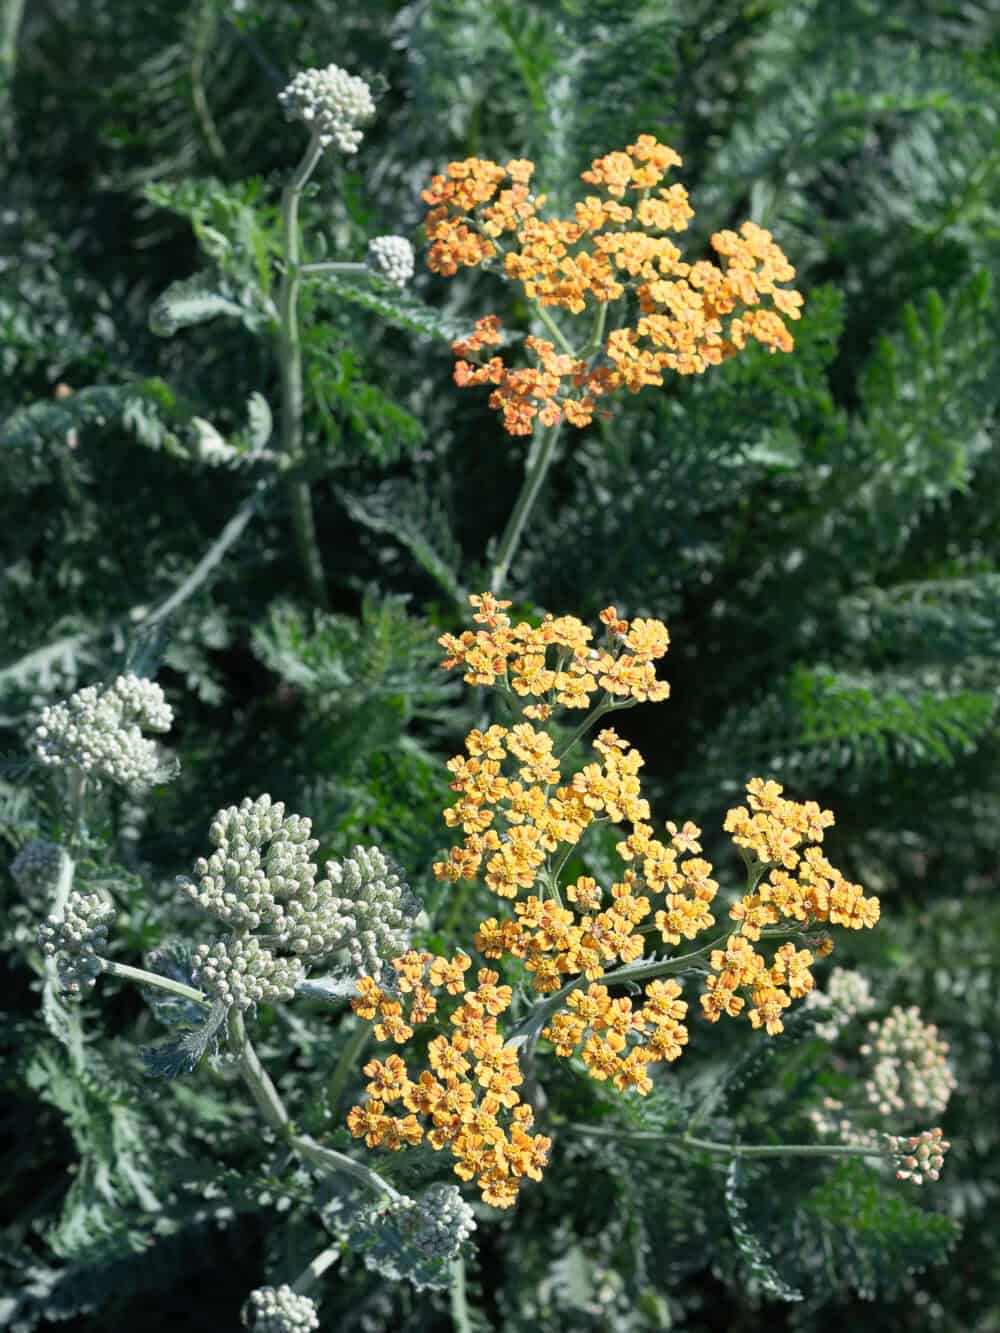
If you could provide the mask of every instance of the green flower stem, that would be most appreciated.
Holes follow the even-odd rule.
[[[341,1251],[339,1247],[328,1247],[315,1256],[310,1263],[295,1280],[291,1285],[293,1291],[301,1295],[307,1294],[316,1284],[325,1271],[338,1261],[341,1256]]]
[[[536,302],[535,312],[562,351],[577,360],[578,356],[546,309]]]
[[[287,1135],[291,1120],[275,1086],[261,1063],[247,1034],[242,1011],[235,1007],[229,1009],[227,1027],[230,1049],[239,1062],[240,1071],[263,1117],[274,1130],[283,1135]]]
[[[523,1070],[530,1062],[542,1030],[554,1013],[558,1011],[572,992],[588,982],[586,975],[581,973],[557,992],[536,1004],[523,1021],[513,1029],[506,1044],[520,1050],[519,1061]],[[641,963],[629,964],[604,975],[601,979],[601,984],[611,985],[648,980],[682,970],[694,960],[704,956],[723,943],[728,936],[728,932],[694,951],[668,959],[655,959]]]
[[[519,544],[524,528],[534,506],[552,460],[561,429],[561,421],[554,426],[543,428],[536,454],[527,471],[521,490],[502,536],[490,582],[490,588],[494,595],[499,595],[506,581],[510,564]]]
[[[311,1136],[293,1133],[291,1119],[275,1086],[260,1061],[246,1031],[242,1012],[234,1007],[228,1014],[228,1031],[230,1048],[239,1061],[241,1073],[263,1117],[274,1130],[287,1139],[290,1146],[304,1159],[326,1170],[349,1175],[369,1188],[385,1194],[394,1199],[400,1197],[395,1189],[376,1172],[340,1152],[320,1145]]]
[[[281,384],[281,447],[287,461],[297,462],[301,451],[304,404],[302,348],[298,319],[298,299],[301,282],[298,211],[302,193],[323,152],[319,137],[314,135],[295,173],[283,191],[281,212],[284,266],[279,293],[279,321],[278,348]],[[311,598],[322,610],[327,608],[326,585],[309,487],[306,481],[289,477],[286,482],[295,540]]]
[[[358,275],[375,276],[367,264],[360,262],[326,261],[301,265],[298,272],[304,277],[315,277],[327,274],[334,275]]]
[[[608,308],[608,302],[603,302],[598,305],[590,338],[579,354],[580,359],[588,360],[602,347]]]
[[[692,1148],[733,1157],[775,1157],[788,1156],[885,1158],[882,1148],[867,1148],[858,1146],[801,1144],[758,1145],[712,1141],[684,1134],[663,1134],[653,1131],[630,1131],[612,1127],[594,1126],[571,1122],[568,1127],[581,1133],[604,1137],[652,1143],[679,1148]]]
[[[382,1193],[394,1200],[402,1196],[382,1177],[361,1163],[333,1149],[320,1145],[308,1135],[292,1135],[289,1141],[292,1147],[305,1159],[326,1170],[348,1174],[369,1188]]]
[[[206,1008],[211,1008],[211,1003],[202,992],[190,986],[155,973],[111,960],[102,959],[104,974],[118,977],[146,987],[156,988],[201,1005]]]
[[[460,1255],[451,1261],[450,1269],[451,1279],[449,1295],[449,1308],[455,1333],[474,1333],[468,1304],[466,1274],[464,1258]]]
[[[616,705],[607,697],[594,711],[586,716],[584,720],[574,731],[555,757],[560,760],[566,756],[573,747],[597,721],[609,712],[614,711]]]
[[[364,1049],[371,1037],[372,1029],[369,1023],[357,1020],[357,1025],[348,1037],[341,1052],[328,1089],[327,1103],[332,1115],[336,1113],[346,1085],[355,1066],[358,1062]]]

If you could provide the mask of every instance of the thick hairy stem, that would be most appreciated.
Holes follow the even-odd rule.
[[[325,261],[301,265],[299,272],[304,277],[319,277],[325,275],[340,275],[375,276],[368,265],[362,262],[340,261]]]
[[[254,1100],[267,1123],[280,1134],[285,1134],[290,1124],[290,1117],[273,1082],[263,1067],[247,1034],[242,1012],[236,1007],[230,1009],[227,1022],[230,1049],[238,1060],[241,1072]]]
[[[111,960],[102,959],[103,974],[117,977],[144,986],[162,990],[198,1004],[206,1008],[211,1008],[211,1002],[201,991],[182,983],[155,973]]]
[[[274,1084],[264,1069],[248,1036],[241,1011],[232,1008],[228,1021],[229,1045],[239,1061],[241,1072],[262,1115],[272,1128],[287,1138],[290,1146],[305,1160],[326,1170],[349,1175],[371,1189],[395,1199],[401,1196],[392,1186],[374,1171],[340,1152],[320,1145],[311,1136],[291,1133],[291,1119]]]
[[[298,211],[302,192],[317,165],[323,150],[318,136],[313,136],[302,160],[282,194],[282,226],[284,267],[279,294],[279,324],[278,345],[281,385],[281,447],[286,459],[297,463],[301,452],[304,403],[302,350],[298,318],[298,298],[301,281]],[[326,585],[308,482],[290,477],[286,482],[295,541],[311,598],[321,609],[327,606]]]
[[[369,1188],[386,1195],[391,1199],[397,1199],[401,1197],[398,1191],[379,1175],[361,1163],[337,1151],[319,1144],[308,1135],[293,1135],[290,1140],[291,1146],[306,1160],[326,1170],[348,1174]]]
[[[341,1252],[339,1247],[328,1247],[316,1255],[313,1259],[291,1285],[294,1292],[301,1295],[307,1294],[316,1284],[324,1272],[340,1259]]]
[[[491,591],[496,595],[500,593],[506,581],[510,565],[519,544],[524,528],[534,506],[553,458],[561,427],[561,423],[543,429],[535,456],[528,469],[520,492],[501,539],[493,569],[490,584]]]

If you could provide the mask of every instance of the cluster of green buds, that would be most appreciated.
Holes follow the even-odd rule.
[[[365,263],[368,268],[388,282],[402,289],[413,277],[415,266],[413,246],[406,238],[396,235],[377,236],[369,241]]]
[[[115,918],[114,908],[97,894],[74,892],[69,895],[62,917],[49,916],[38,930],[38,945],[46,956],[57,959],[60,984],[67,992],[79,996],[84,989],[92,987],[105,966],[101,957],[108,943],[108,931]]]
[[[815,989],[805,998],[805,1008],[829,1008],[833,1012],[828,1022],[817,1024],[815,1029],[816,1035],[830,1042],[836,1040],[840,1030],[853,1019],[873,1009],[876,1003],[867,978],[859,971],[834,966],[829,976],[824,990]]]
[[[396,1227],[409,1244],[427,1258],[449,1260],[457,1256],[464,1242],[470,1238],[476,1226],[471,1207],[466,1203],[457,1187],[452,1185],[436,1184],[429,1187],[418,1200],[402,1196],[389,1206]]]
[[[333,143],[345,154],[356,153],[363,135],[358,127],[374,117],[375,106],[368,84],[362,79],[351,75],[334,63],[322,69],[316,68],[300,72],[278,96],[289,120],[300,120],[318,138],[321,145],[326,147]]]
[[[48,898],[56,887],[63,865],[63,852],[60,844],[44,839],[35,839],[25,845],[9,866],[10,874],[25,897]]]
[[[104,691],[92,686],[81,689],[64,702],[44,708],[33,734],[33,749],[40,763],[51,768],[74,767],[87,775],[131,787],[150,786],[163,779],[164,769],[160,747],[142,732],[167,733],[174,717],[159,684],[130,674],[119,677]]]
[[[246,1008],[260,1000],[290,999],[309,966],[340,951],[348,954],[354,974],[380,977],[386,962],[406,951],[419,903],[379,849],[356,847],[344,862],[327,861],[322,881],[311,858],[318,846],[310,819],[286,813],[284,804],[264,795],[218,811],[210,827],[211,855],[196,861],[193,878],[178,877],[178,885],[197,907],[232,929],[231,936],[196,950],[195,963],[200,984],[227,1003]]]
[[[955,1077],[947,1062],[948,1044],[941,1039],[936,1026],[924,1022],[919,1009],[915,1005],[905,1009],[896,1005],[883,1021],[869,1023],[870,1040],[858,1052],[869,1061],[869,1076],[864,1083],[867,1100],[883,1115],[942,1114],[956,1086]]]
[[[199,945],[193,955],[193,980],[205,990],[214,995],[226,1005],[245,1010],[260,1002],[286,1001],[293,998],[297,984],[303,979],[304,970],[299,960],[280,958],[261,946],[257,938],[234,935],[210,945]]]
[[[277,1288],[269,1286],[256,1289],[250,1294],[243,1308],[242,1317],[244,1325],[255,1333],[308,1333],[320,1327],[316,1304],[309,1297],[295,1293],[289,1285],[283,1284]]]
[[[928,1180],[936,1182],[939,1178],[945,1155],[952,1145],[943,1138],[943,1131],[938,1127],[926,1130],[915,1136],[885,1136],[887,1149],[896,1167],[896,1179],[907,1180],[919,1185]]]

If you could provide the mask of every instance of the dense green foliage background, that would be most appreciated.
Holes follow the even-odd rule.
[[[327,855],[375,841],[395,856],[431,909],[439,943],[467,939],[488,899],[468,889],[444,898],[429,869],[443,845],[444,763],[483,704],[437,672],[436,634],[457,626],[519,487],[524,457],[477,393],[453,387],[448,336],[490,310],[523,329],[526,309],[495,277],[417,278],[418,305],[371,310],[332,288],[307,300],[307,437],[332,611],[308,606],[279,492],[259,490],[257,465],[213,466],[206,427],[248,442],[278,392],[273,354],[247,292],[276,247],[276,196],[303,143],[274,100],[295,70],[334,61],[379,85],[379,113],[357,158],[326,157],[303,212],[312,248],[352,259],[381,231],[419,236],[419,190],[434,169],[461,156],[530,157],[556,202],[593,157],[649,132],[678,149],[698,216],[686,248],[700,253],[711,231],[749,217],[770,228],[797,266],[806,306],[791,357],[751,352],[712,373],[616,403],[611,420],[568,437],[511,578],[517,610],[594,615],[607,604],[669,622],[671,702],[632,711],[619,728],[645,752],[656,815],[704,824],[711,859],[726,863],[720,819],[747,777],[761,772],[836,810],[831,859],[883,898],[883,922],[869,937],[839,943],[836,961],[863,966],[884,1004],[915,1003],[948,1034],[959,1087],[943,1125],[954,1146],[941,1183],[920,1195],[875,1187],[869,1174],[770,1166],[726,1187],[724,1164],[665,1156],[641,1142],[558,1140],[554,1165],[511,1218],[482,1211],[466,1329],[647,1331],[897,1329],[984,1333],[1000,1329],[998,1029],[1000,810],[997,655],[1000,639],[1000,453],[997,442],[1000,209],[1000,15],[991,0],[551,0],[547,3],[67,0],[0,6],[3,201],[0,205],[0,747],[11,757],[0,785],[0,834],[6,854],[52,828],[51,789],[17,760],[38,707],[129,666],[155,668],[177,712],[178,779],[141,801],[109,799],[90,877],[113,888],[126,921],[117,938],[123,960],[192,925],[171,884],[201,851],[214,810],[264,790],[313,819]],[[5,876],[1,1306],[15,1329],[228,1329],[251,1286],[292,1277],[318,1248],[305,1177],[283,1174],[235,1086],[212,1069],[166,1086],[143,1083],[135,1051],[156,1029],[139,996],[109,983],[86,1005],[87,1080],[73,1080],[39,1005],[31,942],[38,913]],[[719,1124],[748,1138],[802,1138],[819,1042],[777,1041],[702,1026],[669,1086],[701,1088],[750,1051],[714,1109]],[[261,1048],[306,1126],[332,1134],[329,1075],[349,1031],[340,1010],[306,1002],[260,1015]],[[345,1262],[325,1286],[324,1327],[366,1331],[448,1328],[450,1305]],[[684,1122],[690,1090],[624,1112],[614,1094],[546,1065],[551,1104],[640,1128]],[[155,303],[169,283],[210,266],[241,317],[177,329]],[[248,525],[167,615],[162,607],[237,517]]]

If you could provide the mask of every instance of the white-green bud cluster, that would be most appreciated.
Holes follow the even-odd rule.
[[[159,746],[142,732],[167,733],[174,717],[159,685],[151,681],[130,675],[120,677],[104,691],[92,686],[81,689],[64,702],[45,708],[33,734],[33,748],[40,762],[49,767],[73,766],[87,774],[127,786],[150,786],[159,780],[163,771]]]
[[[875,1001],[867,978],[855,969],[848,969],[837,966],[833,968],[823,991],[816,989],[807,996],[804,1003],[807,1008],[825,1007],[834,1011],[830,1021],[816,1026],[816,1035],[830,1042],[835,1040],[841,1028],[854,1018],[873,1009]]]
[[[378,236],[369,241],[366,259],[367,266],[387,281],[400,288],[404,288],[412,278],[415,270],[415,261],[413,247],[407,238],[396,235]]]
[[[909,1137],[885,1136],[887,1150],[897,1168],[895,1177],[900,1180],[908,1180],[917,1185],[922,1184],[925,1180],[938,1181],[945,1157],[951,1146],[950,1142],[944,1140],[942,1130],[937,1127]]]
[[[390,1211],[394,1214],[398,1229],[414,1247],[429,1258],[451,1259],[457,1256],[463,1243],[471,1237],[476,1225],[471,1207],[467,1204],[456,1186],[437,1184],[429,1187],[418,1200],[404,1197],[392,1203]]]
[[[334,63],[322,69],[312,69],[300,72],[278,96],[288,118],[300,121],[318,136],[323,148],[333,143],[345,154],[355,154],[362,139],[362,132],[358,127],[374,117],[375,107],[368,84],[362,79],[351,75]]]
[[[230,1006],[245,1010],[258,1003],[289,1000],[294,997],[296,987],[303,977],[303,969],[299,961],[277,957],[252,937],[231,936],[212,945],[202,944],[193,953],[193,976],[195,983]]]
[[[97,894],[74,892],[69,895],[62,918],[50,917],[38,928],[38,944],[45,956],[57,959],[60,981],[64,989],[76,994],[93,985],[105,965],[99,956],[107,947],[109,929],[115,918],[114,908]]]
[[[319,1319],[316,1305],[309,1297],[295,1293],[287,1283],[276,1288],[268,1286],[257,1289],[250,1294],[243,1308],[243,1324],[254,1333],[308,1333],[319,1328]]]
[[[949,1045],[940,1039],[936,1025],[924,1023],[919,1009],[915,1005],[906,1009],[896,1006],[884,1020],[867,1025],[871,1040],[860,1048],[860,1054],[868,1059],[870,1073],[864,1084],[867,1099],[882,1115],[911,1116],[918,1112],[936,1116],[944,1111],[956,1086],[956,1080],[946,1060]]]
[[[48,897],[56,887],[62,869],[63,853],[60,845],[49,840],[37,839],[26,844],[10,865],[10,874],[19,888],[26,896],[39,897]]]
[[[314,891],[317,868],[309,858],[319,845],[311,836],[311,820],[294,815],[285,815],[285,807],[265,794],[255,800],[246,797],[241,803],[218,812],[210,828],[210,839],[217,850],[207,858],[200,858],[195,865],[196,881],[180,876],[177,883],[202,910],[233,927],[255,930],[263,926],[271,933],[282,935],[286,901],[297,896],[307,900]]]
[[[380,980],[385,962],[400,955],[408,948],[414,919],[420,908],[419,902],[379,849],[356,846],[344,863],[327,862],[325,869],[330,882],[339,894],[337,910],[342,913],[341,936],[335,947],[347,947],[353,966],[358,973]]]

